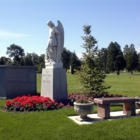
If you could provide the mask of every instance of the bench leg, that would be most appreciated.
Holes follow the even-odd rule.
[[[128,103],[124,103],[123,106],[123,113],[128,115],[129,114],[133,116],[137,115],[136,114],[135,107],[135,102],[126,102]]]
[[[110,104],[103,104],[105,105],[101,104],[98,104],[98,108],[97,112],[98,116],[104,119],[109,119],[110,117]]]

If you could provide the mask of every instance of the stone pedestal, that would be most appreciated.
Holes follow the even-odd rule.
[[[109,119],[110,117],[110,104],[98,104],[98,108],[97,112],[98,116],[104,119]]]
[[[2,65],[4,66],[0,66],[0,98],[14,98],[18,96],[29,95],[27,94],[35,95],[36,93],[36,67],[32,66],[6,66]]]
[[[42,74],[41,91],[41,96],[48,97],[52,99],[57,99],[55,100],[60,101],[67,100],[68,99],[67,94],[67,85],[66,74],[66,70],[63,68],[57,68],[54,66],[42,69]]]

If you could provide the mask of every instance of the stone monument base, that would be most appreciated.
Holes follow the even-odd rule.
[[[63,68],[46,68],[42,69],[42,75],[41,92],[41,96],[48,97],[51,99],[55,99],[57,101],[63,101],[68,99],[67,94],[67,85],[66,74],[66,70]]]

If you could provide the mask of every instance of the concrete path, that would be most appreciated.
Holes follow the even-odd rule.
[[[117,111],[115,112],[110,112],[110,119],[103,119],[97,116],[97,114],[91,114],[87,115],[88,117],[89,118],[85,121],[81,120],[79,116],[78,115],[76,116],[69,116],[68,118],[75,122],[76,123],[80,125],[85,124],[92,124],[96,122],[107,120],[111,121],[109,120],[115,120],[116,119],[129,117],[131,117],[125,114],[123,114],[123,111]],[[136,109],[136,116],[140,116],[140,109]]]

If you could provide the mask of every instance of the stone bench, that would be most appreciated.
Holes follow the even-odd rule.
[[[98,104],[97,105],[97,112],[98,116],[104,119],[109,119],[110,117],[110,104],[113,103],[123,103],[123,113],[129,115],[134,116],[136,115],[135,106],[135,102],[136,102],[140,99],[138,99],[131,97],[113,97],[109,98],[96,98],[94,99],[94,103]]]

